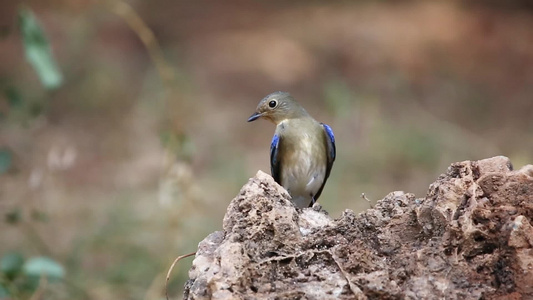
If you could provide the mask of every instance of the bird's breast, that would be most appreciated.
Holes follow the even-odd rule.
[[[326,150],[323,137],[321,136],[322,132],[316,132],[312,130],[307,130],[303,129],[287,132],[283,139],[284,143],[282,151],[282,160],[281,177],[282,185],[286,188],[293,198],[298,197],[305,197],[311,199],[319,190],[325,178],[326,166]]]

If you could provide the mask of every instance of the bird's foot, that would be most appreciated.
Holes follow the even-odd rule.
[[[322,209],[322,207],[318,202],[314,201],[313,202],[313,203],[311,207],[314,211],[320,212]]]

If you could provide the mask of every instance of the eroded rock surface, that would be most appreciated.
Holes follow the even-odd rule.
[[[513,172],[510,161],[503,156],[477,161],[467,161],[453,164],[431,185],[426,198],[418,199],[412,194],[393,192],[378,202],[375,207],[357,215],[347,209],[339,219],[333,220],[324,213],[310,209],[298,210],[291,204],[289,195],[266,174],[261,171],[244,186],[239,194],[230,204],[223,222],[223,231],[213,233],[200,243],[186,286],[185,299],[533,299],[533,165]]]

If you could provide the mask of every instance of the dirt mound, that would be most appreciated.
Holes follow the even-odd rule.
[[[471,299],[533,299],[533,166],[529,165],[517,171],[513,171],[510,161],[503,156],[477,161],[467,161],[453,164],[430,187],[426,198],[418,199],[412,194],[393,192],[378,202],[375,207],[357,215],[352,211],[346,210],[339,219],[333,220],[326,214],[312,209],[297,210],[290,202],[290,197],[269,175],[260,172],[246,184],[228,208],[223,224],[224,231],[214,232],[201,242],[186,285],[185,299]]]

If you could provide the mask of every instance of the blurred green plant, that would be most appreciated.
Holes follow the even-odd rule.
[[[5,148],[1,148],[0,151],[0,175],[7,172],[11,167],[12,163],[12,155],[11,151]]]
[[[24,260],[21,254],[16,252],[8,253],[8,254],[4,255],[0,261],[0,272],[4,275],[6,279],[10,280],[14,280],[19,274],[22,270],[22,267],[24,263]]]
[[[65,271],[62,265],[49,257],[31,257],[26,260],[19,252],[12,252],[4,255],[0,260],[0,299],[6,298],[15,299],[26,297],[35,294],[40,287],[42,280],[45,279],[47,283],[53,283],[64,279],[65,275]]]
[[[2,86],[0,82],[0,88],[3,92],[7,103],[5,113],[1,114],[0,121],[8,123],[20,123],[26,126],[28,122],[39,116],[45,109],[44,102],[39,99],[29,100],[23,96],[21,90],[11,85]]]
[[[353,104],[355,97],[352,91],[347,83],[337,78],[335,78],[326,82],[323,89],[324,97],[328,110],[334,113],[337,117],[345,118],[350,117],[350,110]]]
[[[38,279],[42,276],[46,276],[48,280],[53,281],[59,280],[64,278],[65,272],[63,266],[50,258],[46,257],[32,257],[24,263],[23,268],[23,273],[33,279]]]
[[[5,222],[8,224],[14,225],[18,224],[21,220],[22,218],[22,214],[20,209],[19,208],[15,208],[5,213]]]
[[[26,59],[38,76],[43,87],[48,90],[56,89],[62,85],[63,80],[63,76],[57,65],[52,53],[49,42],[40,24],[32,11],[28,8],[22,7],[18,13],[18,23],[25,53]],[[31,91],[31,87],[25,86],[25,89],[20,88],[13,84],[11,79],[3,78],[0,81],[0,90],[2,91],[6,104],[0,112],[0,120],[8,123],[12,121],[25,124],[41,114],[45,108],[45,104],[42,100],[42,97],[38,97],[31,100],[23,94],[23,91],[27,93]],[[0,154],[0,174],[6,171],[3,169],[6,157],[5,154]]]
[[[34,14],[29,8],[21,8],[19,11],[19,24],[24,46],[26,58],[38,75],[43,86],[47,89],[55,89],[61,86],[63,81],[63,77],[56,63],[51,51],[50,45],[46,37],[42,28]]]
[[[195,145],[190,136],[184,133],[178,133],[171,130],[165,130],[160,133],[160,140],[163,146],[177,159],[185,161],[191,161],[196,149]]]
[[[8,102],[9,107],[18,107],[22,106],[23,102],[22,98],[19,91],[15,88],[11,86],[10,86],[6,88],[4,92]]]

